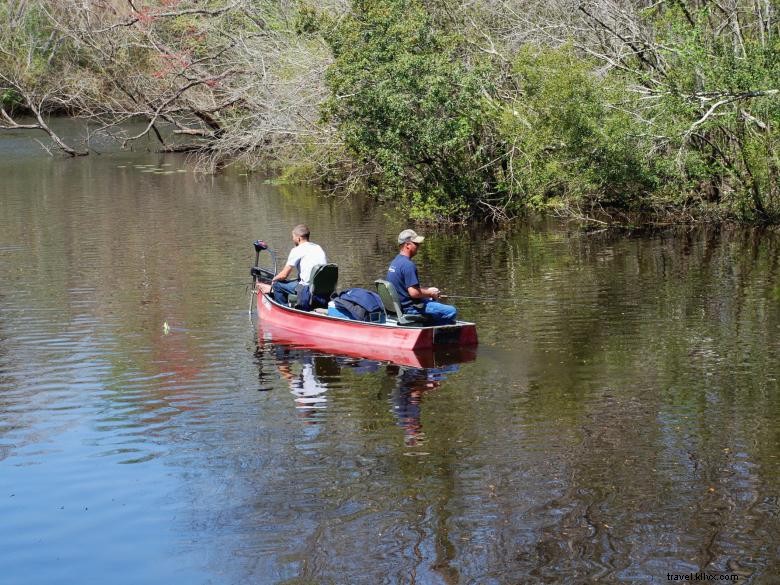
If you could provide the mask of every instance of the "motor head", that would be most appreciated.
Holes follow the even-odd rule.
[[[268,249],[268,245],[263,241],[261,240],[257,240],[253,242],[253,243],[255,251],[258,253],[261,251],[266,250]]]

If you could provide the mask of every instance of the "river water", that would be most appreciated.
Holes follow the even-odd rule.
[[[0,477],[0,584],[475,583],[660,583],[690,572],[768,584],[780,574],[780,236],[777,231],[713,227],[662,230],[643,234],[585,233],[563,223],[543,222],[504,228],[430,230],[417,258],[423,280],[451,292],[463,318],[478,322],[479,350],[418,364],[378,362],[291,346],[257,332],[245,287],[256,237],[287,254],[290,227],[304,221],[340,269],[340,285],[367,286],[382,274],[394,252],[394,236],[407,225],[391,211],[360,200],[324,199],[308,189],[281,186],[233,170],[219,176],[198,174],[183,156],[116,151],[74,160],[44,155],[26,133],[0,135]]]

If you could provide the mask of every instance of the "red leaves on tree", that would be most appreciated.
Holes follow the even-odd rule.
[[[182,72],[189,68],[192,63],[190,54],[186,52],[176,52],[174,53],[164,53],[159,56],[162,61],[162,66],[151,75],[156,78],[161,78],[175,72]]]

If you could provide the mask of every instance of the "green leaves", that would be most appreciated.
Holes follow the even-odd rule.
[[[17,91],[10,89],[0,89],[0,107],[13,111],[16,106],[23,105],[23,100]]]
[[[360,163],[373,168],[370,184],[384,196],[409,203],[415,216],[440,219],[465,209],[481,196],[485,184],[493,182],[492,169],[485,165],[488,154],[479,148],[485,113],[480,91],[489,83],[480,70],[467,67],[459,57],[463,42],[459,37],[439,27],[426,5],[414,0],[361,0],[353,3],[353,12],[326,36],[336,60],[326,76],[331,95],[324,108],[324,119],[337,127],[348,149]]]
[[[511,144],[513,155],[509,161],[507,189],[519,199],[534,207],[543,207],[559,204],[563,199],[574,205],[594,204],[624,207],[639,207],[653,187],[655,178],[642,153],[648,146],[640,134],[635,131],[635,122],[629,113],[632,104],[625,97],[630,94],[623,80],[617,77],[596,77],[594,64],[577,55],[570,45],[557,49],[527,49],[519,52],[513,67],[520,92],[504,113],[501,131],[507,143]]]
[[[648,85],[657,96],[649,113],[653,132],[668,137],[669,151],[655,155],[674,157],[677,172],[673,179],[682,191],[689,191],[692,203],[701,198],[742,219],[763,221],[780,218],[780,193],[778,189],[778,165],[775,153],[780,145],[780,113],[777,90],[780,86],[780,56],[771,39],[777,34],[777,22],[754,13],[747,4],[737,19],[737,13],[725,14],[723,6],[707,5],[687,19],[673,9],[652,18],[646,23],[656,31],[659,54],[665,63],[664,74],[653,74]]]
[[[651,207],[717,208],[742,219],[780,219],[780,36],[776,3],[665,1],[643,9],[628,2],[585,4],[575,13],[551,4],[541,15],[508,14],[503,3],[457,3],[450,0],[351,0],[348,4],[303,0],[296,3],[207,1],[141,4],[131,16],[95,9],[88,3],[75,9],[50,0],[0,4],[0,101],[8,110],[36,102],[44,112],[81,113],[108,125],[132,115],[169,121],[192,132],[215,168],[235,157],[252,166],[277,162],[290,167],[287,177],[305,176],[348,190],[366,187],[379,197],[401,203],[413,219],[444,221],[487,215],[501,220],[529,209],[607,207],[636,210]],[[572,38],[570,44],[550,47],[552,29],[556,38]]]
[[[600,62],[573,46],[586,47],[589,40],[578,38],[570,45],[554,48],[528,43],[515,54],[510,77],[494,62],[484,61],[460,33],[464,30],[443,4],[408,0],[354,0],[350,14],[323,32],[336,59],[327,76],[330,93],[323,119],[336,127],[349,153],[369,174],[369,184],[382,196],[406,202],[411,217],[440,219],[474,213],[510,216],[528,207],[614,207],[639,210],[652,206],[715,204],[747,220],[780,215],[778,156],[780,117],[780,52],[777,45],[777,23],[771,20],[751,21],[747,4],[743,16],[725,15],[723,5],[694,5],[684,0],[657,4],[633,14],[616,5],[614,14],[586,15],[619,48],[611,57],[595,45],[589,53],[602,55]]]

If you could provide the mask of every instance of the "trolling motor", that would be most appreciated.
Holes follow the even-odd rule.
[[[277,263],[275,254],[273,250],[269,248],[267,244],[262,240],[254,240],[253,245],[256,253],[254,265],[249,272],[253,278],[253,284],[255,285],[259,282],[269,282],[277,272]],[[271,256],[273,263],[273,272],[270,271],[259,266],[259,259],[261,251],[267,251]]]

